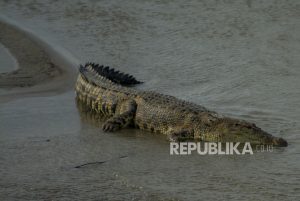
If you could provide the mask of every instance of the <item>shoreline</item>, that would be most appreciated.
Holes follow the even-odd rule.
[[[19,26],[15,23],[2,17],[0,20],[0,43],[5,47],[18,63],[18,68],[8,72],[0,73],[0,103],[24,97],[41,96],[55,95],[66,91],[72,88],[76,77],[76,70],[74,67],[78,65],[79,62],[74,58],[68,59],[64,54],[63,50],[57,50],[45,41]]]
[[[10,51],[2,44],[0,42],[0,59],[1,63],[0,68],[0,73],[6,73],[15,70],[17,70],[19,65],[17,61],[13,55],[11,55]]]

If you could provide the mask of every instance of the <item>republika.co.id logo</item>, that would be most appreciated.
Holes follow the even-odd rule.
[[[197,154],[202,155],[247,155],[245,154],[253,155],[253,149],[250,143],[250,142],[241,143],[239,142],[228,142],[224,143],[218,142],[206,142],[202,143],[198,142],[171,142],[170,145],[170,155],[189,155],[196,152]],[[255,151],[258,152],[272,152],[273,150],[273,146],[271,145],[260,145],[255,147]]]

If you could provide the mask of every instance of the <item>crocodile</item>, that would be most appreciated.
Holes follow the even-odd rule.
[[[157,133],[165,134],[170,141],[191,141],[222,142],[237,142],[244,143],[249,142],[255,145],[259,144],[279,146],[283,147],[288,145],[287,141],[282,138],[276,137],[270,134],[258,127],[254,124],[246,121],[224,116],[194,103],[152,91],[142,91],[132,86],[142,83],[132,76],[115,70],[110,67],[88,62],[84,65],[80,65],[79,72],[75,87],[77,101],[84,105],[97,114],[107,117],[102,127],[104,132],[113,132],[121,129],[130,127],[149,131]]]

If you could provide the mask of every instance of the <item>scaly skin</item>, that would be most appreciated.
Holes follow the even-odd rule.
[[[174,97],[153,92],[147,91],[141,91],[127,87],[124,85],[136,84],[140,83],[131,76],[116,72],[112,69],[100,67],[101,66],[90,63],[80,67],[80,72],[76,84],[76,88],[77,100],[92,111],[110,118],[103,124],[103,131],[110,132],[131,126],[137,128],[167,135],[171,141],[196,140],[218,142],[249,142],[252,144],[271,144],[277,146],[287,146],[287,142],[284,139],[275,137],[271,135],[259,128],[254,124],[241,120],[225,117],[196,104],[181,100]]]

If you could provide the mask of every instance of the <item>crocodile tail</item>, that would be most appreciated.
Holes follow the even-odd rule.
[[[88,69],[92,69],[93,73],[95,73],[99,76],[103,77],[109,80],[114,83],[126,86],[138,84],[143,83],[139,81],[131,75],[116,71],[114,69],[107,66],[105,67],[102,65],[97,64],[88,62],[84,66],[82,65],[81,64],[79,70],[83,76]]]

